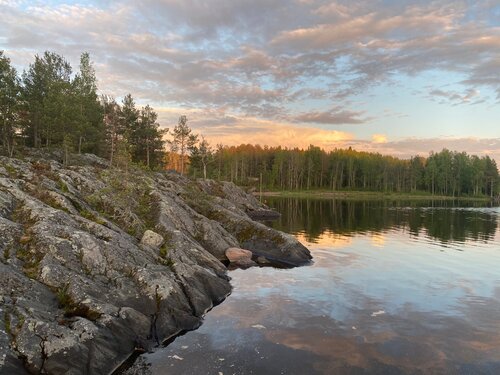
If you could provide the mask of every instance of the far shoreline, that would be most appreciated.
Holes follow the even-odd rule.
[[[269,197],[298,198],[336,199],[349,200],[388,200],[392,201],[411,200],[451,201],[465,201],[488,202],[493,200],[489,197],[464,197],[437,195],[434,195],[426,193],[397,193],[357,191],[336,191],[314,190],[307,190],[305,191],[273,191],[253,192],[252,194],[256,196]]]

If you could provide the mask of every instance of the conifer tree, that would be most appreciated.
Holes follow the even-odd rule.
[[[141,109],[136,129],[132,129],[132,138],[134,141],[134,161],[143,163],[148,167],[157,166],[164,158],[164,146],[165,142],[163,138],[168,131],[168,129],[160,129],[160,126],[157,121],[158,116],[154,109],[148,105]]]
[[[19,96],[20,90],[19,80],[15,69],[10,64],[10,59],[5,56],[3,51],[0,51],[0,141],[3,147],[4,152],[9,156],[13,156],[16,135],[19,127],[19,120],[20,98]]]
[[[101,104],[103,108],[104,116],[104,122],[106,146],[108,152],[109,164],[112,166],[114,162],[114,158],[119,144],[124,139],[125,128],[120,116],[121,111],[120,106],[116,103],[115,99],[109,96],[103,95],[101,98]]]
[[[86,52],[81,55],[80,62],[80,69],[73,81],[73,89],[77,99],[76,108],[76,114],[78,118],[77,124],[74,130],[75,142],[77,145],[78,154],[84,151],[100,154],[103,146],[102,141],[104,133],[103,114],[103,108],[99,101],[97,90],[97,79],[95,74],[95,70],[91,63],[89,54]]]
[[[73,109],[69,109],[71,97],[71,66],[61,55],[46,51],[42,57],[36,55],[35,60],[23,74],[23,94],[27,105],[28,121],[25,131],[29,145],[36,147],[44,146],[48,147],[55,143],[61,144],[71,121],[69,117],[73,116]]]
[[[213,152],[212,148],[204,136],[201,136],[201,141],[197,144],[192,145],[190,149],[190,168],[194,170],[194,174],[199,169],[201,169],[203,173],[203,178],[206,179],[207,177],[207,166],[214,161],[213,156]]]
[[[196,144],[198,136],[192,133],[192,131],[187,124],[187,117],[184,115],[179,118],[178,125],[175,126],[173,130],[173,138],[170,142],[170,147],[173,152],[179,153],[180,157],[180,170],[182,176],[185,172],[186,158],[188,150]]]

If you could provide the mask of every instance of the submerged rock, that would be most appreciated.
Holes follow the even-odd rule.
[[[46,373],[51,374],[109,374],[138,349],[145,350],[184,330],[196,328],[207,310],[224,299],[231,290],[226,268],[220,261],[226,260],[226,250],[231,247],[245,247],[255,255],[278,259],[289,265],[304,264],[311,258],[309,252],[292,237],[252,221],[246,212],[262,208],[257,200],[230,183],[217,183],[212,181],[194,182],[175,174],[146,172],[132,169],[126,172],[106,168],[107,162],[92,155],[72,156],[73,166],[66,167],[38,151],[37,155],[20,160],[0,157],[0,374]]]

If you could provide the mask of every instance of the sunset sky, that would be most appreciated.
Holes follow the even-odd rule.
[[[211,143],[235,144],[244,143],[306,147],[311,143],[327,149],[346,147],[392,154],[405,157],[444,148],[493,156],[500,162],[500,1],[416,1],[394,0],[341,1],[305,0],[222,0],[62,1],[0,0],[0,45],[19,72],[27,67],[35,54],[50,50],[65,55],[76,70],[81,52],[88,51],[95,64],[101,92],[121,98],[130,91],[140,105],[151,104],[158,112],[162,126],[172,128],[180,115],[187,114],[190,126],[207,137]]]

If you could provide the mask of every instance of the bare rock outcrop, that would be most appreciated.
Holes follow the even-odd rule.
[[[92,155],[73,156],[73,166],[65,166],[41,153],[22,160],[0,157],[0,374],[109,374],[138,348],[158,344],[181,331],[198,327],[206,311],[226,297],[231,290],[226,268],[221,261],[227,260],[225,251],[230,247],[243,247],[252,251],[253,255],[279,260],[293,266],[307,263],[310,258],[309,252],[292,237],[252,221],[246,212],[263,208],[255,199],[230,183],[194,182],[174,174],[146,172],[132,169],[126,172],[107,168],[105,161]]]

